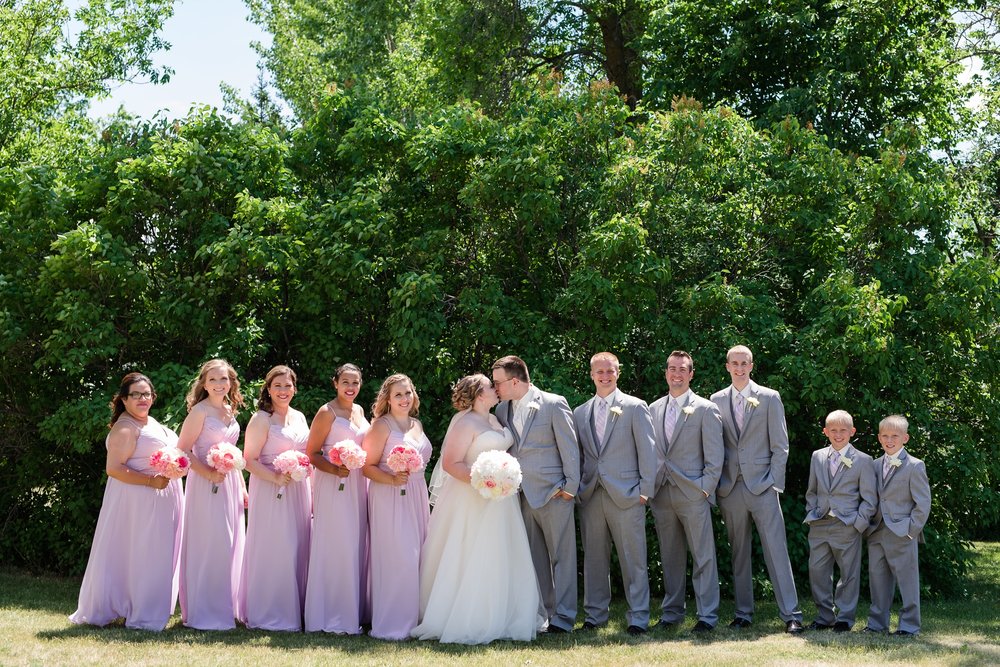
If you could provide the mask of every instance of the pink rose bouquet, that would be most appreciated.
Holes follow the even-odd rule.
[[[312,466],[308,456],[302,452],[294,450],[288,450],[273,458],[272,465],[277,472],[281,474],[290,473],[292,481],[299,482],[305,479],[310,475]],[[276,498],[281,499],[283,494],[282,490],[279,490]]]
[[[245,461],[242,453],[238,447],[228,443],[219,443],[211,448],[207,454],[207,461],[209,465],[219,472],[225,475],[235,470],[243,471],[245,465]],[[218,484],[213,483],[212,488],[212,493],[216,494],[218,490]]]
[[[471,485],[485,498],[492,500],[498,500],[512,496],[518,491],[522,480],[522,472],[518,461],[511,455],[505,451],[497,450],[490,450],[482,453],[477,457],[471,468]]]
[[[343,466],[351,470],[355,470],[363,467],[366,461],[366,453],[362,447],[352,440],[343,440],[333,444],[327,454],[329,461],[335,465]],[[346,488],[342,477],[337,490],[342,491]]]
[[[402,472],[413,473],[424,469],[424,461],[417,449],[408,444],[402,444],[392,448],[386,460],[387,467],[395,473]],[[401,491],[400,496],[406,496],[405,486]]]
[[[149,465],[157,474],[172,480],[181,478],[187,473],[190,467],[190,461],[187,454],[178,448],[171,446],[164,446],[153,453],[149,459]]]

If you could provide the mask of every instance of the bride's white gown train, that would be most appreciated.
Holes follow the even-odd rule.
[[[540,621],[538,614],[539,593],[517,495],[497,501],[485,499],[470,485],[445,475],[429,523],[421,560],[421,622],[411,633],[417,639],[437,639],[445,643],[480,644],[502,639],[529,641],[535,638]],[[505,428],[502,432],[488,431],[479,434],[469,447],[464,461],[471,466],[481,452],[492,450],[506,450],[512,445],[512,436]]]

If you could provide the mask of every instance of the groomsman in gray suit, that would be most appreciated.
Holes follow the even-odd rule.
[[[512,354],[497,360],[492,367],[492,379],[501,402],[495,413],[500,423],[511,430],[515,441],[510,452],[519,462],[522,470],[521,507],[541,596],[539,613],[548,621],[548,633],[572,633],[577,613],[577,562],[574,514],[574,499],[580,484],[579,450],[571,412],[565,397],[541,391],[531,384],[526,363]]]
[[[584,629],[593,629],[608,622],[611,599],[610,562],[612,540],[618,553],[628,606],[627,633],[635,635],[646,633],[649,620],[649,590],[645,525],[645,505],[653,493],[656,470],[653,428],[648,407],[644,401],[621,392],[617,387],[620,365],[616,355],[602,351],[590,358],[591,376],[596,388],[596,395],[574,410],[573,416],[580,443],[582,469],[579,499],[581,506],[581,528],[584,557]]]
[[[909,454],[904,447],[909,440],[907,419],[900,415],[892,415],[880,421],[878,438],[885,454],[874,461],[878,491],[878,505],[867,534],[869,545],[869,575],[871,603],[865,632],[887,632],[895,588],[898,583],[902,603],[896,636],[912,636],[918,634],[921,626],[918,545],[931,508],[931,491],[924,462]]]
[[[802,618],[787,547],[785,527],[779,496],[785,485],[785,472],[789,446],[783,406],[779,393],[752,382],[753,358],[750,348],[740,345],[729,349],[726,366],[733,384],[711,396],[722,416],[725,444],[725,459],[718,491],[720,509],[731,543],[736,610],[730,627],[745,628],[751,625],[754,607],[751,567],[751,525],[755,524],[762,545],[766,567],[774,590],[780,617],[785,622],[787,633],[798,634],[803,631]]]
[[[690,391],[690,382],[694,375],[693,359],[688,352],[674,350],[669,357],[665,374],[670,393],[652,404],[650,409],[654,427],[657,462],[657,475],[651,507],[660,547],[663,570],[664,595],[661,619],[657,627],[671,628],[683,621],[685,609],[686,546],[691,553],[693,562],[692,575],[698,620],[692,632],[703,633],[712,631],[717,623],[720,594],[711,512],[724,458],[724,451],[721,417],[715,404]]]

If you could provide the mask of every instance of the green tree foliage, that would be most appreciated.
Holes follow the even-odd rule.
[[[308,120],[286,138],[258,123],[232,122],[204,110],[174,124],[117,122],[66,171],[23,166],[0,179],[0,230],[0,272],[3,455],[0,459],[0,548],[25,562],[77,572],[82,567],[100,494],[104,405],[124,371],[139,367],[151,373],[161,396],[156,415],[173,426],[181,422],[183,390],[200,362],[215,354],[230,358],[245,379],[256,381],[275,363],[291,363],[300,373],[299,407],[310,413],[328,396],[328,376],[344,360],[362,365],[369,399],[381,378],[396,370],[411,373],[422,396],[422,417],[435,444],[449,419],[449,383],[509,352],[525,357],[538,384],[579,403],[592,393],[586,362],[596,350],[611,349],[625,362],[622,388],[650,401],[666,391],[661,369],[671,348],[689,348],[696,358],[695,390],[704,395],[725,386],[724,353],[735,342],[753,346],[759,380],[780,390],[786,400],[792,446],[785,502],[793,554],[805,556],[805,530],[799,527],[810,451],[822,446],[821,419],[834,407],[852,411],[859,427],[858,447],[875,454],[877,421],[893,411],[911,416],[914,453],[927,461],[935,492],[922,581],[935,593],[955,592],[966,561],[962,533],[998,520],[997,459],[983,455],[997,439],[996,350],[1000,271],[993,256],[975,251],[956,230],[955,213],[961,194],[908,130],[887,135],[870,158],[830,149],[822,136],[789,118],[763,130],[725,107],[706,111],[687,98],[637,124],[631,108],[605,83],[576,94],[553,75],[512,87],[503,113],[486,114],[474,101],[442,106],[408,121],[352,89],[326,91]]]
[[[113,84],[130,80],[167,81],[172,71],[153,64],[152,55],[167,46],[158,35],[164,21],[172,14],[173,0],[92,0],[72,4],[61,0],[1,0],[0,5],[0,163],[19,157],[35,143],[33,137],[68,106],[108,92]],[[78,4],[74,12],[66,6]]]
[[[970,92],[959,80],[970,51],[959,48],[961,23],[950,5],[931,0],[910,0],[882,4],[866,0],[783,0],[777,3],[752,0],[710,3],[693,0],[559,0],[516,2],[501,0],[424,0],[417,2],[338,0],[252,0],[256,19],[277,36],[264,55],[280,91],[302,120],[311,116],[327,85],[355,82],[389,108],[433,109],[464,98],[478,100],[491,116],[508,103],[512,84],[555,70],[577,92],[596,80],[609,80],[632,108],[668,109],[675,97],[686,95],[709,105],[724,104],[765,128],[789,115],[812,126],[842,149],[875,155],[884,130],[894,126],[915,125],[936,142],[954,144]]]

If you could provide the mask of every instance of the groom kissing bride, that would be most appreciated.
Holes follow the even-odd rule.
[[[511,355],[497,360],[492,366],[493,385],[501,402],[495,413],[499,422],[511,432],[514,442],[509,451],[519,462],[522,470],[521,509],[540,593],[540,613],[549,633],[568,633],[573,631],[577,610],[577,570],[574,501],[580,482],[579,449],[571,412],[565,397],[541,391],[531,384],[527,366],[519,357]]]

